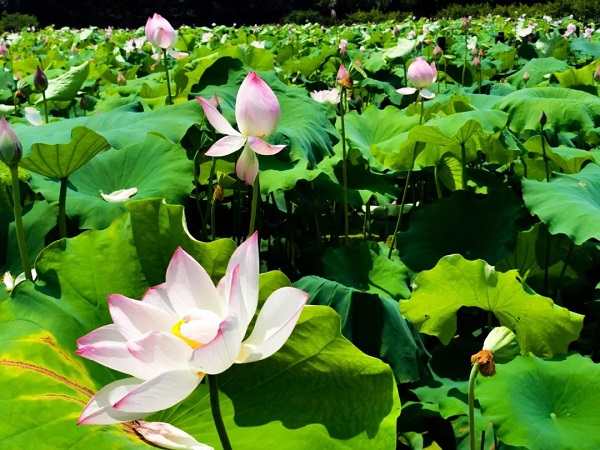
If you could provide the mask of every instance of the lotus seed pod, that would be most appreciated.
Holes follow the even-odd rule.
[[[520,354],[520,346],[516,336],[510,329],[504,326],[496,327],[489,333],[484,342],[483,349],[491,352],[494,356],[494,361],[498,363],[506,363],[511,361]]]

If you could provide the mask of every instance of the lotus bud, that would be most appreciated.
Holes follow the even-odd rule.
[[[526,82],[529,81],[530,77],[528,72],[526,71],[523,75],[522,79]]]
[[[468,18],[464,17],[461,20],[460,29],[464,31],[468,29],[470,25],[470,22]]]
[[[15,165],[19,163],[23,153],[22,145],[13,129],[3,116],[0,123],[0,160],[7,165]]]
[[[48,79],[42,69],[38,66],[34,74],[33,80],[35,88],[39,91],[44,92],[48,87]]]
[[[600,66],[598,66],[595,71],[594,74],[594,79],[596,82],[600,82]]]
[[[337,14],[335,10],[333,9],[331,9],[330,15],[332,19],[335,19],[337,16]]]
[[[120,72],[119,72],[117,76],[117,85],[122,86],[128,85],[127,84],[127,80],[124,75]]]
[[[82,110],[88,110],[90,107],[90,103],[86,96],[84,95],[83,95],[80,100],[80,106]]]
[[[511,361],[520,354],[520,347],[516,335],[507,327],[501,326],[493,329],[485,339],[482,350],[471,357],[471,364],[479,364],[478,370],[484,376],[492,376],[496,374],[495,363],[507,363]]]
[[[547,121],[547,117],[545,113],[546,112],[542,112],[539,121],[541,126],[544,127],[546,125]]]
[[[473,59],[472,63],[473,67],[479,70],[481,66],[481,64],[479,59],[476,55]]]
[[[170,424],[162,422],[147,422],[139,420],[134,422],[133,430],[147,441],[161,448],[172,449],[205,450],[213,450],[213,447],[201,443],[187,433],[177,428]]]
[[[437,59],[438,59],[443,55],[443,51],[439,44],[434,48],[433,52],[433,56]]]
[[[472,56],[476,56],[478,55],[478,51],[477,47],[475,47],[471,50]]]
[[[347,89],[352,89],[353,86],[352,81],[347,70],[343,64],[341,64],[337,74],[337,83],[343,87]]]
[[[8,53],[8,49],[6,45],[4,44],[0,44],[0,57],[3,57],[7,55]]]

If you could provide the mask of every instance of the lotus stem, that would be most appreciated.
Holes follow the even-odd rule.
[[[42,94],[44,106],[44,112],[45,122],[46,124],[49,123],[48,114],[48,110],[47,101],[45,93],[45,91],[42,91]]]
[[[544,267],[543,294],[547,296],[548,295],[549,281],[549,268],[550,260],[551,238],[549,231],[547,231],[548,233],[546,237],[546,249]],[[550,182],[550,174],[547,155],[546,150],[545,142],[544,125],[540,123],[541,133],[541,138],[543,158],[546,178],[546,182]]]
[[[461,141],[461,157],[462,169],[461,173],[462,177],[462,190],[467,191],[467,187],[466,166],[466,150],[465,143]]]
[[[170,81],[168,66],[168,59],[167,50],[163,48],[163,59],[165,70],[165,71],[167,86],[168,95],[167,100],[167,104],[169,105],[173,104],[172,99]]]
[[[413,155],[411,169],[408,171],[402,196],[401,201],[398,218],[392,237],[392,240],[390,244],[390,249],[388,253],[388,259],[391,259],[394,247],[395,247],[396,236],[399,230],[403,214],[404,207],[406,199],[407,192],[409,187],[409,182],[412,169],[412,165],[414,165],[414,162],[416,150],[416,143],[413,151]]]
[[[346,145],[345,122],[345,112],[347,105],[347,95],[346,88],[342,87],[340,107],[342,139],[342,152],[343,150],[342,158],[343,180],[343,186],[344,194],[343,198],[344,214],[344,228],[345,244],[349,246],[349,219],[348,196],[348,187],[347,164],[347,150]]]
[[[12,164],[8,166],[10,170],[12,182],[12,187],[13,205],[14,211],[17,240],[21,259],[24,273],[27,280],[33,280],[30,262],[28,255],[22,218],[22,214],[20,190],[18,172],[18,164]]]
[[[59,238],[67,238],[66,219],[66,201],[67,193],[68,177],[60,178],[60,188],[58,210]]]
[[[259,194],[260,190],[259,181],[259,175],[257,174],[256,178],[253,183],[252,188],[252,196],[251,211],[249,231],[248,236],[250,237],[254,232],[256,228],[256,222],[257,212],[259,205]]]
[[[208,379],[210,401],[213,418],[223,450],[232,450],[232,448],[224,425],[220,408],[217,375],[205,375]]]
[[[469,428],[470,450],[476,450],[475,424],[474,417],[474,395],[475,383],[478,372],[479,362],[476,362],[472,367],[469,378],[468,387],[468,398],[469,420]]]
[[[559,295],[561,287],[562,287],[562,283],[568,264],[570,258],[574,247],[574,243],[575,242],[571,241],[566,255],[564,261],[563,266],[559,275],[558,284],[557,283],[556,293],[557,301],[559,296]]]
[[[465,83],[465,75],[467,63],[468,43],[468,35],[466,31],[465,33],[465,44],[464,61],[462,73],[462,79],[461,83],[463,87]]]
[[[212,157],[212,162],[210,171],[209,175],[207,191],[207,201],[206,208],[204,216],[202,220],[202,226],[201,235],[205,241],[207,238],[207,228],[209,219],[212,209],[212,204],[214,200],[212,195],[214,178],[216,170],[216,158]]]
[[[543,156],[544,164],[545,169],[546,181],[550,181],[550,174],[547,155],[546,151],[545,138],[544,129],[542,124],[541,129],[541,139]]]

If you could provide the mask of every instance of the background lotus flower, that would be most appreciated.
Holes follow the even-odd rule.
[[[16,134],[4,117],[0,120],[0,161],[8,165],[18,164],[22,156],[23,152],[22,145]]]
[[[275,132],[280,118],[280,107],[276,96],[267,84],[254,72],[250,72],[243,81],[236,98],[236,120],[240,131],[235,130],[218,110],[207,100],[197,97],[210,123],[217,131],[225,136],[212,145],[206,153],[207,156],[224,156],[232,153],[243,147],[243,151],[236,164],[236,174],[249,185],[253,184],[258,173],[259,165],[256,153],[263,155],[274,155],[283,149],[286,145],[270,145],[262,139]]]
[[[166,49],[173,47],[177,41],[177,33],[168,21],[159,14],[155,13],[152,18],[148,18],[145,29],[145,34],[148,42],[149,42],[154,46]]]
[[[312,99],[321,103],[326,102],[333,104],[338,104],[340,101],[340,92],[336,87],[330,90],[314,91],[310,94]]]
[[[418,89],[421,97],[428,99],[435,97],[435,94],[428,90],[429,86],[434,83],[437,78],[437,72],[435,62],[432,62],[430,66],[423,57],[416,57],[407,70],[407,76],[410,81],[416,88],[406,87],[397,89],[397,92],[403,95],[409,95],[415,93]]]
[[[203,267],[179,247],[176,251],[167,269],[165,283],[148,290],[140,302],[115,293],[108,297],[109,310],[114,323],[95,330],[78,340],[76,354],[134,377],[116,381],[102,388],[90,401],[81,414],[78,424],[104,424],[134,420],[174,405],[188,396],[196,387],[205,374],[219,374],[235,363],[246,363],[266,358],[281,348],[291,333],[308,298],[308,294],[298,289],[290,287],[281,288],[272,293],[263,306],[251,335],[242,343],[249,324],[255,314],[258,302],[259,268],[258,237],[257,232],[234,252],[229,262],[226,274],[216,287]]]

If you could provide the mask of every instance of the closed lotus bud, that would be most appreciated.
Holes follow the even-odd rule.
[[[595,71],[594,74],[594,79],[596,82],[600,82],[600,66],[598,66]]]
[[[7,165],[14,165],[19,163],[23,153],[22,145],[13,129],[3,116],[0,122],[0,160]]]
[[[6,45],[4,44],[0,44],[0,57],[3,57],[7,55],[8,53],[8,49]]]
[[[353,86],[352,81],[347,70],[343,64],[341,64],[337,74],[337,83],[343,87],[347,89],[352,89]]]
[[[127,85],[127,80],[124,75],[120,72],[119,72],[117,76],[117,83],[119,86],[123,86]]]
[[[433,51],[433,55],[436,59],[440,58],[443,54],[443,52],[442,48],[437,44]]]
[[[44,92],[48,87],[48,79],[47,77],[40,67],[38,66],[34,74],[33,80],[35,88],[39,91]]]
[[[473,59],[472,63],[474,68],[479,69],[480,69],[481,65],[479,58],[476,55]]]
[[[86,110],[88,110],[90,107],[90,103],[86,96],[84,95],[83,95],[80,100],[80,105],[81,109]]]
[[[460,26],[461,30],[467,30],[469,27],[470,23],[468,19],[469,18],[464,17],[461,19],[461,23]]]
[[[525,81],[525,82],[529,81],[530,77],[528,72],[525,72],[523,75],[523,81]]]
[[[544,127],[547,122],[547,117],[545,113],[546,112],[542,112],[539,121],[541,126]]]

